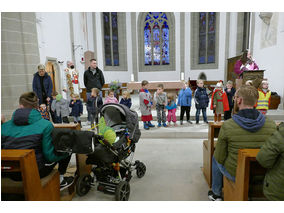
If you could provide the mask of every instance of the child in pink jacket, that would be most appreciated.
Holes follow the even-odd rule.
[[[115,96],[114,95],[114,91],[113,90],[109,90],[108,96],[105,98],[104,104],[111,103],[117,103],[118,104],[119,103]]]

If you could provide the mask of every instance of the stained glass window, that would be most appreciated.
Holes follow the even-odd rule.
[[[170,46],[169,37],[170,29],[168,23],[168,19],[165,13],[161,12],[149,12],[146,16],[144,24],[144,64],[147,65],[169,65],[170,63],[170,57],[169,50]]]
[[[117,20],[118,20],[117,16],[117,12],[110,12],[112,13],[107,12],[103,12],[104,35],[105,58],[106,67],[107,66],[119,66],[119,53],[118,34],[118,24]]]
[[[199,46],[198,63],[200,64],[204,64],[215,63],[215,44],[216,36],[215,38],[216,30],[216,13],[214,12],[204,13],[206,12],[202,12],[200,13],[199,14]]]

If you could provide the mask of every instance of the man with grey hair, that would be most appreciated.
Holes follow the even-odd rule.
[[[66,99],[70,100],[72,98],[73,94],[78,94],[78,96],[80,91],[79,80],[79,74],[78,70],[76,70],[73,62],[71,61],[67,61],[67,67],[64,71],[63,82],[64,82],[63,91],[66,92]]]

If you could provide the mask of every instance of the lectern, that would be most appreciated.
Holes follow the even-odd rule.
[[[246,81],[251,80],[254,82],[256,82],[252,84],[257,87],[258,87],[261,82],[262,81],[264,76],[264,71],[266,70],[248,70],[250,71],[245,71],[242,73],[242,77],[244,78],[240,79],[236,79],[236,89],[237,89],[241,86],[245,84]],[[258,84],[254,84],[256,83],[257,83]]]

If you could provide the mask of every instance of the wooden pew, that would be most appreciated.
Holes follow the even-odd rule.
[[[50,175],[49,175],[44,178],[40,179],[39,173],[34,150],[8,150],[1,149],[1,166],[2,176],[4,172],[5,173],[20,172],[22,177],[22,181],[14,181],[9,178],[1,177],[1,193],[8,194],[24,194],[25,200],[32,201],[56,201],[60,200],[60,189],[59,174],[57,170],[53,170]]]
[[[256,156],[259,151],[259,149],[240,149],[238,152],[238,161],[236,173],[236,177],[235,182],[230,181],[229,179],[224,176],[223,179],[224,200],[227,201],[247,201],[249,196],[250,180],[253,174],[254,175],[265,175],[266,169],[260,166],[256,160]],[[257,197],[262,197],[264,196],[262,192],[262,183],[261,185],[261,193],[256,194]]]
[[[214,139],[218,137],[220,129],[223,123],[224,122],[209,122],[208,125],[209,128],[208,133],[208,141],[206,140],[204,141],[203,146],[203,173],[208,184],[209,188],[211,188],[212,182],[212,158],[214,151],[214,147],[215,147],[214,143]],[[216,141],[215,139],[215,143],[216,145]]]
[[[74,183],[67,189],[61,192],[61,200],[65,200],[64,201],[68,200],[72,200],[75,195],[75,187],[77,179],[77,177],[78,177],[84,174],[89,174],[91,173],[92,165],[86,165],[86,163],[87,155],[83,154],[76,154],[76,169],[77,175],[76,175]],[[79,124],[70,123],[68,124],[53,124],[55,128],[67,128],[75,130],[81,130],[81,128]]]

